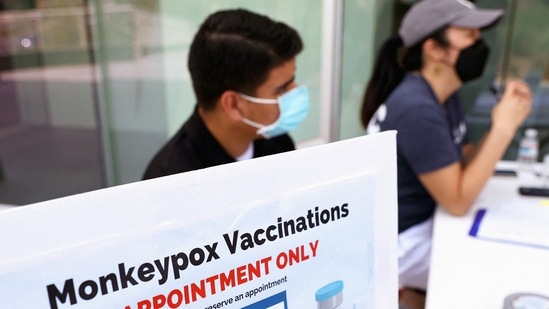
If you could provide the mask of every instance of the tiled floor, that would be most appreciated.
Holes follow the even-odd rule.
[[[40,121],[34,121],[38,116],[34,113],[26,111],[27,120],[20,117],[26,112],[19,109],[24,105],[21,100],[34,99],[37,93],[18,93],[24,90],[18,86],[15,80],[6,78],[11,72],[0,72],[0,204],[24,205],[101,188],[102,183],[101,176],[100,154],[98,148],[97,132],[92,129],[78,129],[67,127],[54,127],[46,125],[35,125],[39,123],[48,123],[47,119]]]

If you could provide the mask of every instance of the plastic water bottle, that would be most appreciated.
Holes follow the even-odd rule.
[[[519,145],[517,158],[519,178],[520,183],[525,186],[528,185],[530,186],[535,185],[536,180],[536,165],[539,151],[538,130],[530,128],[525,131],[524,137],[520,140]]]

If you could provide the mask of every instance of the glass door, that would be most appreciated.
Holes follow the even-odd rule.
[[[97,97],[98,89],[95,84],[95,76],[90,60],[92,47],[89,40],[90,28],[86,23],[90,13],[82,1],[4,1],[0,2],[0,178],[0,203],[22,205],[101,188],[105,183],[102,167],[101,142],[98,127],[97,109],[99,103]]]
[[[490,125],[490,112],[496,101],[491,89],[500,88],[508,78],[517,78],[526,81],[530,86],[533,96],[533,111],[515,138],[503,159],[515,160],[518,142],[526,128],[535,128],[539,131],[540,145],[540,158],[545,154],[549,153],[549,52],[549,24],[546,17],[549,12],[549,2],[545,0],[477,0],[477,5],[486,8],[505,8],[505,14],[501,23],[495,28],[484,34],[491,47],[490,61],[482,79],[468,86],[463,92],[464,102],[468,102],[467,109],[469,127],[475,140],[479,140],[488,129]]]

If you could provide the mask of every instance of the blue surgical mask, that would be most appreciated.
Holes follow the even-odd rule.
[[[307,116],[310,105],[310,101],[307,87],[302,85],[292,89],[276,99],[255,98],[244,94],[239,93],[240,96],[249,102],[263,104],[278,104],[280,113],[278,119],[272,123],[268,125],[258,123],[245,118],[242,119],[243,122],[258,129],[257,134],[262,136],[268,139],[274,137],[284,134],[297,128]]]

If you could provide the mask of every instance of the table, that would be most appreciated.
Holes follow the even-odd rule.
[[[549,297],[549,250],[531,247],[503,243],[479,239],[468,235],[477,208],[492,208],[512,199],[543,199],[532,197],[523,197],[518,194],[518,177],[500,176],[493,176],[486,185],[471,211],[462,217],[453,216],[439,208],[435,215],[431,268],[428,289],[426,309],[502,309],[505,297],[511,294],[521,292],[538,293]],[[501,162],[498,167],[513,167],[512,163]]]

